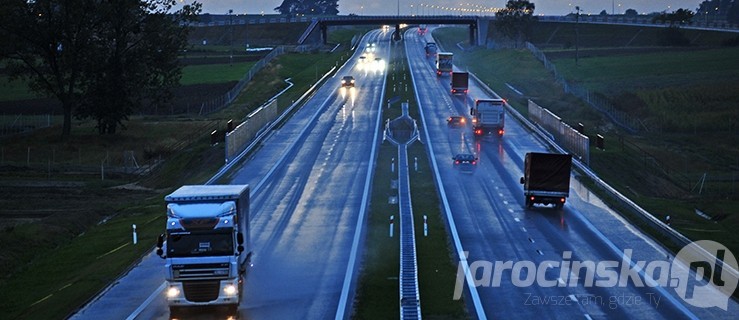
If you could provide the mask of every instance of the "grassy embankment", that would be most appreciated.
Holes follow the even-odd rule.
[[[435,34],[446,49],[455,52],[455,63],[468,67],[525,115],[526,101],[530,99],[551,110],[572,126],[582,122],[592,142],[598,133],[605,136],[605,150],[598,150],[591,145],[591,167],[613,186],[659,218],[670,215],[675,228],[693,240],[711,239],[722,243],[734,252],[739,252],[739,236],[733,231],[739,223],[739,195],[736,184],[736,172],[739,168],[738,125],[732,126],[739,114],[736,107],[738,89],[735,76],[739,70],[739,49],[735,47],[721,47],[720,42],[731,37],[711,32],[687,31],[688,37],[703,47],[653,47],[664,35],[656,30],[619,26],[580,26],[579,63],[575,65],[571,26],[540,23],[534,31],[534,43],[541,47],[567,81],[587,88],[615,104],[616,108],[640,119],[644,125],[637,134],[630,134],[622,130],[597,111],[571,95],[564,93],[553,77],[528,50],[475,50],[463,52],[454,44],[467,36],[464,29],[439,29]],[[699,209],[716,218],[711,222],[697,215],[694,209]],[[700,177],[708,172],[708,178],[701,193]],[[506,83],[523,92],[523,97],[510,89]],[[635,224],[645,227],[635,216],[629,216]]]
[[[332,54],[288,54],[277,59],[254,80],[263,82],[248,86],[239,99],[240,103],[208,117],[133,117],[126,125],[130,128],[111,136],[97,136],[92,121],[75,121],[71,139],[59,140],[60,126],[35,131],[30,134],[3,139],[3,147],[23,149],[31,146],[32,150],[54,150],[55,161],[62,162],[65,158],[64,151],[71,151],[70,161],[85,164],[91,157],[99,166],[101,154],[120,154],[130,149],[139,157],[147,152],[154,157],[162,156],[163,164],[151,175],[142,179],[123,175],[109,175],[102,182],[99,173],[86,173],[78,171],[42,170],[26,167],[25,162],[3,163],[0,177],[3,193],[15,196],[2,199],[3,214],[27,217],[27,221],[14,220],[12,224],[7,223],[8,216],[1,217],[5,223],[0,232],[0,245],[3,249],[1,263],[7,277],[0,280],[0,312],[8,319],[25,318],[58,319],[67,316],[132,265],[137,260],[152,249],[156,236],[162,232],[164,214],[163,196],[177,186],[189,183],[202,183],[223,164],[223,145],[210,146],[207,128],[214,123],[221,127],[225,126],[224,119],[241,119],[253,108],[279,91],[278,87],[264,86],[266,82],[277,82],[291,76],[296,86],[285,94],[297,98],[314,79],[316,72],[320,75],[346,57],[346,52],[339,50]],[[128,190],[110,188],[136,181],[144,190]],[[353,32],[331,34],[334,41],[347,43]],[[131,224],[136,224],[139,244],[131,244]],[[60,188],[60,181],[71,181],[75,184],[68,188]],[[315,69],[305,70],[304,65],[316,65]],[[193,79],[207,79],[207,76],[193,75]],[[219,73],[209,69],[205,73]],[[44,212],[40,218],[34,214]]]
[[[397,147],[388,142],[384,142],[379,149],[373,184],[371,205],[368,221],[366,243],[363,259],[362,272],[358,288],[354,318],[360,319],[391,319],[399,317],[399,226],[398,205],[389,203],[389,196],[397,196],[397,189],[391,188],[391,180],[397,179],[397,173],[391,173],[390,163],[397,157]],[[463,302],[451,300],[456,273],[456,266],[452,264],[449,244],[435,186],[425,148],[422,144],[416,142],[407,149],[411,168],[410,177],[418,262],[419,288],[422,314],[424,318],[433,318],[456,319],[466,317]],[[392,52],[393,58],[387,69],[387,79],[386,98],[398,96],[400,100],[409,102],[409,113],[412,118],[419,119],[418,108],[413,91],[403,45],[393,47]],[[388,108],[383,109],[383,120],[396,118],[401,115],[400,101]],[[395,237],[389,238],[389,217],[395,215]],[[423,215],[428,217],[429,237],[423,237]],[[418,158],[418,171],[413,171],[413,158]],[[393,86],[404,90],[393,92]],[[407,83],[409,91],[404,91]]]

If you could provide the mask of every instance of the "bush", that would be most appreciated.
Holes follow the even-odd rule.
[[[669,27],[662,31],[662,37],[661,43],[665,46],[690,46],[690,41],[678,27]]]

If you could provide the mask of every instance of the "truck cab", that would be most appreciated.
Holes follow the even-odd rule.
[[[194,185],[183,186],[165,197],[167,221],[165,234],[160,235],[157,245],[157,254],[165,260],[166,300],[173,315],[185,307],[210,306],[225,306],[234,312],[238,308],[243,292],[243,285],[251,255],[249,251],[249,185]]]

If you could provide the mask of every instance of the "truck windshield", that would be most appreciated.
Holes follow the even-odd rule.
[[[199,233],[192,232],[170,233],[167,238],[167,256],[172,257],[216,256],[233,255],[234,251],[233,236],[231,232],[214,232],[212,231],[207,233],[197,232]]]

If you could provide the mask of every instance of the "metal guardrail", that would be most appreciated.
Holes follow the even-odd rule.
[[[418,274],[416,248],[412,205],[411,200],[410,185],[408,167],[407,144],[403,143],[398,148],[398,185],[400,228],[400,273],[399,277],[400,293],[400,320],[413,319],[421,319],[421,315],[420,298],[418,286]]]

